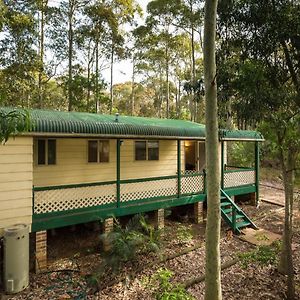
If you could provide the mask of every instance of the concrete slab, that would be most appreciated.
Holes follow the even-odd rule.
[[[279,240],[281,240],[281,235],[277,234],[261,228],[257,230],[256,230],[252,228],[245,228],[242,232],[242,233],[239,237],[240,239],[248,242],[254,245],[271,245],[274,241]]]

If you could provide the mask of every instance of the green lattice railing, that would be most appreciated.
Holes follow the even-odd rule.
[[[34,195],[33,199],[33,214],[40,214],[71,210],[99,206],[104,206],[108,205],[112,206],[123,207],[134,204],[134,202],[150,201],[158,199],[179,198],[184,196],[193,195],[205,194],[206,178],[205,173],[192,171],[181,172],[180,176],[176,175],[159,177],[120,180],[120,193],[117,192],[117,181],[104,182],[42,187],[34,187],[33,191]],[[255,170],[251,168],[245,169],[228,170],[224,171],[224,188],[233,188],[242,186],[255,184]]]

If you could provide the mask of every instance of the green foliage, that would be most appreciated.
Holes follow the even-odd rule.
[[[228,155],[228,160],[227,164],[231,166],[244,167],[253,167],[255,162],[254,155],[254,145],[253,143],[245,142],[234,142],[226,144],[228,145],[227,151]]]
[[[258,247],[252,251],[238,254],[242,268],[248,268],[249,264],[253,263],[257,263],[261,265],[275,265],[278,261],[278,255],[281,249],[281,243],[279,242],[275,242],[271,244],[273,245],[268,246],[264,245]]]
[[[191,295],[180,285],[171,283],[172,275],[173,277],[173,272],[165,268],[160,268],[157,273],[150,277],[144,280],[144,282],[153,292],[155,299],[160,300],[194,300],[195,298]]]
[[[102,268],[109,268],[114,271],[118,271],[123,264],[129,261],[133,261],[137,259],[138,254],[145,253],[154,252],[158,252],[160,249],[160,230],[155,230],[152,225],[148,224],[144,216],[140,215],[135,215],[128,223],[124,228],[116,220],[116,225],[113,231],[107,234],[103,234],[101,237],[102,241],[104,239],[111,245],[111,249],[105,254],[104,259],[104,263]]]
[[[7,111],[0,110],[0,144],[3,143],[7,142],[10,136],[13,136],[24,131],[28,131],[29,130],[31,125],[29,113],[26,111],[18,111],[14,110],[6,112]]]
[[[191,241],[193,238],[193,236],[191,228],[188,227],[183,225],[179,225],[177,228],[177,234],[176,236],[179,241],[185,243]]]

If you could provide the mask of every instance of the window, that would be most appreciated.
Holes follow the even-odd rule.
[[[135,144],[135,160],[159,160],[159,142],[157,141],[136,141]]]
[[[109,162],[109,141],[107,140],[90,140],[92,141],[88,141],[88,162],[90,163]]]
[[[135,160],[146,160],[146,141],[136,141],[135,144]]]
[[[98,162],[98,142],[96,141],[88,141],[88,162]]]
[[[148,160],[159,160],[159,142],[157,141],[148,141]]]
[[[37,161],[38,165],[55,165],[56,163],[56,140],[54,139],[38,139],[37,144]]]

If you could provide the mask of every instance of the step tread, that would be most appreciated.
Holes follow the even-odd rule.
[[[227,209],[222,209],[223,213],[225,213],[227,216],[227,214],[232,212],[232,208],[225,208]]]
[[[252,223],[248,221],[245,221],[241,222],[237,222],[236,225],[237,228],[245,227],[251,225]]]
[[[233,205],[229,202],[222,202],[221,205],[221,207],[231,205]]]
[[[238,214],[236,216],[236,221],[240,219],[244,219],[244,215]],[[228,216],[231,222],[232,222],[232,216],[230,216],[232,215]],[[240,223],[241,221],[240,222],[236,222],[236,224]],[[246,221],[245,219],[244,221]]]

